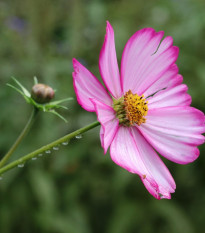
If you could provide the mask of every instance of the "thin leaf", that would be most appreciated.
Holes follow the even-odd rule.
[[[14,86],[8,83],[6,85],[12,88],[18,92],[23,96],[25,95],[23,92]]]
[[[20,88],[21,87],[22,90],[27,97],[31,97],[31,95],[29,91],[17,80],[13,77],[11,78],[16,82],[17,86],[18,84]]]
[[[38,84],[38,80],[36,76],[34,76],[34,85]]]
[[[52,105],[49,104],[45,105],[46,109],[49,110],[54,108],[58,108],[67,109],[65,110],[69,109],[65,106],[61,105]]]
[[[54,110],[52,110],[48,112],[52,113],[60,118],[66,123],[67,123],[67,120],[61,115]]]
[[[74,99],[71,97],[68,98],[56,101],[53,101],[49,103],[49,105],[52,104],[53,105],[57,105],[64,102],[69,101]]]
[[[8,84],[6,85],[10,87],[22,95],[26,101],[26,102],[31,103],[30,99],[32,98],[26,96],[21,90],[10,84]]]

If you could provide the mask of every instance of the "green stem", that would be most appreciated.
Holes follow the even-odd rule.
[[[50,150],[62,143],[64,142],[68,142],[71,139],[101,124],[97,121],[95,122],[90,124],[67,135],[51,143],[36,150],[12,162],[0,169],[0,175],[13,168],[19,165],[21,165],[25,163],[27,161],[48,150]]]
[[[26,125],[15,142],[5,156],[1,159],[0,164],[0,168],[3,167],[3,166],[11,156],[18,146],[22,140],[26,135],[30,129],[36,117],[38,110],[37,108],[34,108],[30,117]]]

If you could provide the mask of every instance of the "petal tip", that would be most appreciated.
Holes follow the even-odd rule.
[[[77,59],[76,58],[72,58],[73,67],[76,63],[78,63]]]
[[[79,67],[81,64],[76,60],[78,59],[73,58],[72,60],[74,71],[74,73],[78,73],[79,71]]]
[[[174,185],[172,187],[168,188],[163,187],[156,183],[156,182],[145,175],[142,175],[140,178],[150,194],[155,198],[158,200],[165,199],[171,199],[171,193],[174,193],[176,188],[175,182]]]
[[[107,20],[106,22],[107,28],[110,27],[112,27],[109,21]]]

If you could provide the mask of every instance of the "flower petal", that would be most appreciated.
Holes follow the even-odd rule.
[[[103,46],[101,50],[99,61],[99,67],[102,78],[108,90],[109,90],[113,97],[118,98],[122,97],[122,92],[121,87],[119,70],[117,60],[115,46],[114,36],[114,32],[112,27],[108,21],[107,20],[107,25],[105,38]]]
[[[160,78],[147,89],[144,93],[145,97],[152,95],[157,92],[161,91],[165,89],[167,90],[171,88],[181,84],[183,80],[183,78],[182,76],[178,74],[178,68],[176,64],[173,64]]]
[[[175,183],[171,175],[166,167],[156,153],[147,142],[138,130],[134,127],[130,128],[124,127],[120,127],[111,145],[110,152],[112,160],[117,164],[122,167],[131,172],[139,175],[144,184],[148,190],[154,197],[158,199],[165,198],[171,198],[170,193],[173,193],[175,189]]]
[[[90,100],[90,98],[94,98],[99,100],[109,105],[113,104],[112,103],[112,100],[105,89],[95,76],[90,72],[82,65],[75,59],[73,59],[73,65],[74,69],[73,76],[73,81],[74,87],[77,97],[78,102],[82,107],[88,111],[95,111],[94,105],[93,104]]]
[[[168,71],[175,62],[177,58],[178,54],[178,48],[172,45],[173,41],[171,37],[167,37],[160,43],[163,36],[163,32],[156,33],[152,28],[145,28],[135,33],[128,41],[123,52],[121,66],[121,72],[123,89],[123,93],[127,92],[130,89],[134,93],[141,95],[167,71]]]
[[[153,109],[149,110],[147,115],[145,124],[141,124],[138,128],[151,145],[162,155],[168,159],[174,162],[182,164],[186,164],[191,162],[195,160],[199,155],[199,151],[197,146],[204,143],[204,137],[200,134],[205,132],[205,121],[204,114],[198,110],[194,108],[187,106],[182,107],[172,107]]]
[[[187,92],[188,88],[186,85],[182,84],[172,88],[167,89],[169,90],[163,90],[159,92],[152,97],[147,99],[149,104],[148,105],[148,109],[150,110],[155,108],[159,108],[173,106],[183,106],[190,105],[191,103],[191,97]]]
[[[104,153],[106,153],[108,148],[112,142],[119,127],[119,121],[116,117],[115,115],[115,111],[109,106],[100,102],[100,101],[93,99],[91,99],[95,107],[95,109],[98,119],[102,126],[100,132],[100,134],[101,144],[104,149]]]

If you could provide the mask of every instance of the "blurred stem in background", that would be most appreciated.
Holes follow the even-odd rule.
[[[55,141],[32,152],[24,156],[19,159],[15,160],[15,161],[10,163],[4,167],[0,169],[0,174],[2,174],[11,169],[19,165],[21,165],[25,163],[25,162],[29,160],[46,151],[49,151],[59,145],[66,142],[67,144],[72,138],[76,137],[89,130],[96,127],[97,126],[101,124],[97,121],[88,125],[73,132]],[[4,162],[8,161],[6,160],[4,159]],[[10,157],[8,156],[6,157],[8,157],[7,159]],[[1,162],[2,164],[2,161]]]
[[[0,164],[0,168],[6,163],[16,149],[23,139],[27,134],[29,131],[36,118],[37,114],[40,111],[35,107],[34,107],[31,115],[26,125],[15,142],[4,157],[1,159]]]

